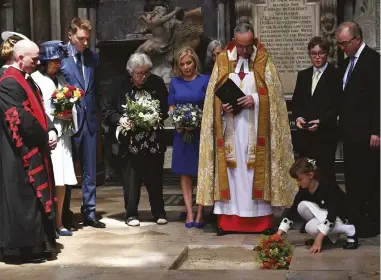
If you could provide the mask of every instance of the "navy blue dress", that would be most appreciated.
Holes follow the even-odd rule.
[[[184,175],[197,175],[198,171],[199,148],[200,136],[200,129],[196,129],[192,131],[193,135],[191,144],[185,143],[182,138],[182,134],[175,130],[174,135],[172,163],[172,171],[177,174]],[[200,75],[191,81],[186,81],[181,78],[172,78],[170,84],[168,102],[169,106],[189,103],[203,107],[206,91],[210,76],[208,75]]]

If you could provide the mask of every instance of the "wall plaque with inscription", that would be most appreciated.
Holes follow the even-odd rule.
[[[319,1],[296,0],[264,0],[262,4],[258,4],[254,5],[254,27],[256,35],[266,48],[272,55],[275,64],[279,72],[281,80],[283,85],[284,93],[293,93],[296,81],[297,72],[311,65],[308,55],[307,48],[308,43],[311,38],[320,34],[320,5]]]

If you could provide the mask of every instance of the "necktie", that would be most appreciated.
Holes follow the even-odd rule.
[[[313,95],[316,87],[319,80],[320,70],[318,69],[314,71],[312,82],[311,95]]]
[[[77,53],[76,56],[76,65],[79,72],[82,78],[84,79],[83,71],[82,66],[82,64],[81,53]]]
[[[345,86],[346,86],[349,80],[349,78],[353,71],[355,59],[357,58],[355,56],[351,56],[350,59],[350,68],[349,68],[345,82]]]

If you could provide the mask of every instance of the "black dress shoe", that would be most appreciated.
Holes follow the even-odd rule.
[[[223,229],[219,228],[218,228],[217,232],[217,236],[222,236],[227,234]]]
[[[106,227],[105,223],[101,222],[97,220],[85,220],[83,223],[84,226],[90,226],[96,228],[106,228]]]
[[[347,241],[345,245],[344,244],[343,249],[357,249],[358,247],[358,238],[355,234],[355,236],[347,236],[347,239],[352,239],[355,241],[353,242],[349,242]]]

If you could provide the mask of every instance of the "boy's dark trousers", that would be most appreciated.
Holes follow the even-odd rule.
[[[151,207],[151,212],[155,220],[155,221],[160,218],[166,218],[166,213],[164,209],[163,190],[163,175],[164,153],[154,155],[126,155],[123,161],[124,166],[122,175],[125,206],[126,215],[125,218],[134,217],[138,217],[138,206],[140,199],[142,182],[144,182],[149,196],[149,200]]]

